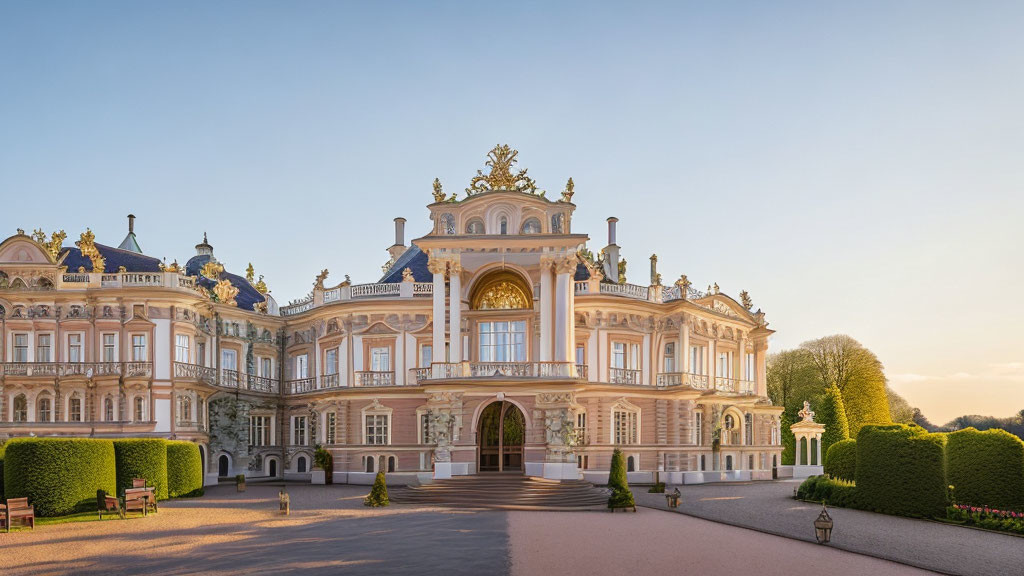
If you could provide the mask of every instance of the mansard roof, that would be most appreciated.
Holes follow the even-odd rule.
[[[255,305],[267,300],[245,277],[225,271],[220,274],[221,278],[229,280],[233,286],[239,290],[235,300],[238,308],[246,310],[254,310]],[[211,260],[212,254],[202,254],[193,257],[185,264],[185,274],[197,277],[197,284],[208,290],[212,290],[217,282],[204,276],[200,272],[204,265]]]
[[[127,272],[160,272],[161,261],[159,259],[131,251],[95,243],[96,247],[105,260],[104,271],[112,273],[117,271],[123,266]],[[68,270],[73,272],[83,268],[88,272],[92,272],[92,261],[87,257],[83,256],[80,249],[76,247],[67,247],[62,249],[60,258],[58,262],[62,265],[67,266]]]
[[[410,268],[416,281],[419,282],[427,282],[431,281],[433,276],[427,267],[428,259],[428,255],[424,252],[414,243],[400,256],[379,281],[379,283],[395,283],[402,282],[403,278],[403,272],[405,268]]]

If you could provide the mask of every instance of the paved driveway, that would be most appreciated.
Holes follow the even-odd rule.
[[[891,560],[943,573],[976,576],[1004,576],[1012,574],[1024,574],[1024,538],[926,521],[840,508],[829,508],[835,523],[831,547]],[[793,489],[800,482],[791,481],[732,483],[682,486],[683,502],[678,510],[682,513],[703,518],[813,542],[814,536],[812,523],[820,511],[820,506],[792,500]],[[647,494],[644,488],[634,490],[638,503],[667,510],[663,494]]]

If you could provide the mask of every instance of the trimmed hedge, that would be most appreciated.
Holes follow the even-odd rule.
[[[814,476],[807,478],[797,489],[797,499],[823,502],[833,506],[853,508],[857,508],[856,486],[851,482],[830,478],[826,476]]]
[[[203,496],[203,475],[201,455],[197,445],[187,441],[168,441],[166,444],[167,490],[169,498]]]
[[[1015,436],[1003,430],[995,429],[980,432],[972,427],[948,434],[947,455],[948,483],[954,486],[954,496],[957,503],[1008,510],[1024,510],[1024,442]]]
[[[947,489],[945,469],[945,450],[946,438],[944,434],[929,434],[920,428],[903,425],[882,426],[868,425],[861,428],[856,441],[856,465],[855,474],[858,504],[867,509],[892,514],[928,517],[944,516],[947,503]]]
[[[9,498],[27,497],[39,516],[59,516],[96,508],[96,490],[101,489],[113,495],[116,485],[114,444],[111,440],[72,438],[18,438],[6,443],[4,474],[5,496]]]
[[[0,500],[4,499],[4,474],[3,469],[4,465],[3,462],[6,444],[0,444]]]
[[[856,448],[856,441],[852,439],[848,439],[836,443],[830,446],[824,458],[824,472],[834,478],[845,480],[851,482],[855,480],[856,460],[857,455]]]
[[[132,488],[132,478],[145,478],[149,486],[154,486],[157,500],[164,500],[168,498],[168,463],[167,440],[154,438],[150,439],[135,439],[113,440],[116,459],[116,470],[117,494],[121,495],[126,488]]]
[[[827,388],[817,407],[817,421],[826,426],[821,438],[821,449],[823,455],[827,455],[828,450],[833,444],[850,439],[849,428],[842,395],[838,388],[834,385]]]
[[[620,449],[616,448],[613,453],[611,463],[608,483],[608,487],[611,491],[608,502],[608,507],[613,509],[618,508],[622,508],[635,507],[634,499],[628,484],[627,472],[625,458]]]

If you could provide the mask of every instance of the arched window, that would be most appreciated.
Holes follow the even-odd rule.
[[[735,428],[735,418],[730,414],[725,416],[724,422],[724,426],[725,430],[730,431]]]
[[[451,213],[445,213],[441,215],[440,224],[440,234],[451,235],[456,234],[455,219]]]
[[[551,234],[563,234],[563,215],[560,213],[551,216]]]
[[[632,472],[636,471],[636,465],[634,456],[631,455],[627,457],[627,472]]]
[[[476,235],[480,235],[485,233],[484,224],[482,220],[478,218],[473,218],[467,223],[466,230],[466,234]]]
[[[375,466],[375,458],[371,456],[369,457],[365,457],[365,471],[368,473],[373,473]]]
[[[811,441],[810,455],[811,465],[814,466],[818,465],[818,444],[819,440],[816,438],[812,438]]]
[[[394,472],[396,468],[396,460],[395,456],[389,456],[388,459],[388,463],[387,470],[390,474],[390,472]]]
[[[139,422],[144,421],[144,399],[140,396],[135,398],[134,403],[134,421]]]
[[[52,406],[50,398],[41,398],[37,400],[37,421],[44,422],[50,422],[52,417]]]
[[[499,221],[499,232],[502,236],[508,234],[508,219],[504,216],[502,216]]]
[[[107,397],[104,402],[104,407],[105,421],[109,422],[114,421],[114,403],[112,398]]]
[[[69,412],[68,410],[67,420],[71,422],[82,422],[82,401],[77,392],[69,399]]]
[[[744,422],[745,428],[744,432],[745,436],[745,442],[748,446],[754,444],[754,440],[753,435],[754,435],[753,422],[753,418],[752,414],[744,414]]]
[[[27,422],[27,399],[24,394],[20,394],[14,398],[13,407],[13,422]]]
[[[807,438],[801,438],[799,443],[798,452],[796,460],[797,465],[808,465],[807,454]]]
[[[526,220],[523,224],[522,229],[522,234],[541,234],[541,226],[540,221],[536,218],[531,217]]]
[[[299,456],[297,460],[297,473],[305,473],[307,470],[307,462],[305,456]]]
[[[726,458],[726,470],[729,471],[733,470],[733,458],[731,455],[727,455]]]
[[[187,396],[179,396],[179,421],[184,422],[191,422],[192,420],[191,399]]]

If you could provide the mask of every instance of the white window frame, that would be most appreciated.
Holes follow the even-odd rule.
[[[101,343],[103,358],[102,362],[109,363],[113,363],[118,362],[118,337],[117,333],[101,333]]]
[[[389,372],[392,370],[391,365],[391,346],[375,346],[370,348],[370,369],[374,372]]]
[[[273,427],[274,419],[272,416],[263,414],[250,415],[249,421],[250,425],[249,434],[249,442],[251,446],[261,447],[273,445]]]
[[[258,370],[259,368],[259,376],[265,378],[273,378],[273,359],[269,357],[259,357]]]
[[[639,408],[630,404],[624,402],[620,402],[611,408],[611,418],[610,441],[613,446],[618,446],[635,445],[640,444],[641,429],[640,424],[641,412]],[[620,436],[621,420],[625,419],[626,426],[624,436]]]
[[[224,370],[238,371],[238,354],[237,350],[230,348],[222,348],[221,369]]]
[[[39,395],[35,400],[36,421],[43,422],[53,422],[54,406],[54,400],[48,395]],[[48,402],[48,407],[44,416],[42,408],[44,402]]]
[[[146,404],[144,396],[134,396],[132,404],[134,421],[139,422],[146,422]]]
[[[478,358],[480,362],[493,362],[497,363],[514,362],[526,362],[528,358],[528,343],[527,322],[523,320],[497,320],[477,322]]]
[[[28,363],[30,358],[31,348],[30,343],[31,339],[29,333],[14,333],[12,336],[12,356],[13,362],[22,363]],[[19,345],[19,339],[21,342]]]
[[[298,446],[307,446],[309,441],[309,420],[307,416],[303,415],[293,415],[291,418],[291,445]]]
[[[66,334],[67,352],[66,357],[68,363],[81,363],[85,361],[83,344],[84,340],[84,335],[80,332],[70,332]],[[77,342],[73,341],[77,338]]]
[[[68,398],[68,410],[66,416],[66,421],[71,422],[83,422],[83,397],[74,393]],[[77,410],[75,410],[75,404],[77,401]]]
[[[693,438],[695,445],[700,446],[704,444],[703,421],[703,412],[697,409],[694,413],[694,420],[693,427],[694,431]]]
[[[333,375],[338,373],[338,366],[339,348],[335,347],[334,348],[330,348],[325,351],[324,372],[325,375]]]
[[[421,344],[420,347],[420,357],[419,355],[420,368],[429,368],[432,364],[432,344]]]
[[[664,343],[663,350],[663,372],[668,373],[672,373],[676,372],[676,368],[675,351],[677,343],[673,341]]]
[[[309,378],[309,371],[308,354],[300,354],[293,357],[294,367],[294,379],[304,379]]]
[[[191,339],[188,334],[175,334],[175,362],[188,364],[190,361],[190,356],[191,348],[190,343]]]
[[[46,332],[36,334],[35,362],[40,363],[48,363],[55,362],[53,347],[53,337],[52,333]],[[43,344],[45,338],[46,345]]]
[[[144,333],[137,333],[135,334],[131,334],[132,352],[132,362],[148,362],[148,348],[147,335]]]

